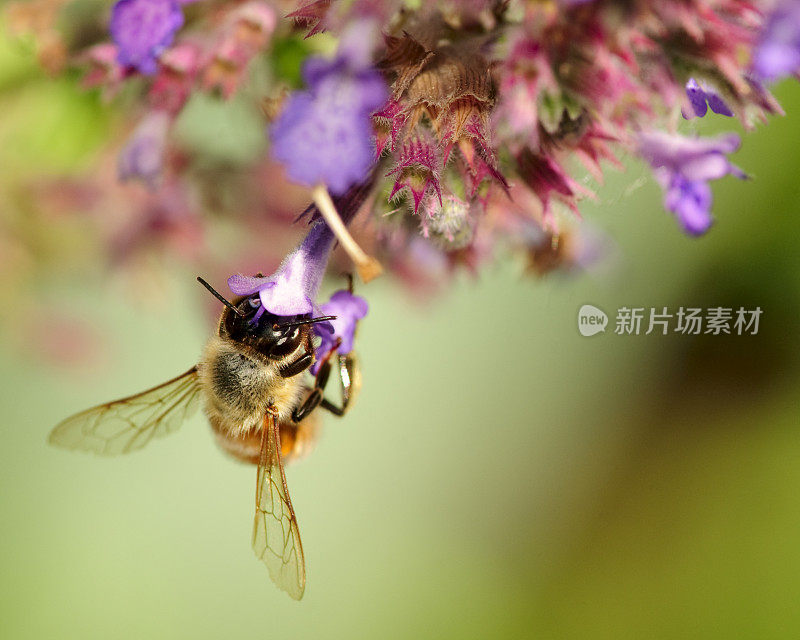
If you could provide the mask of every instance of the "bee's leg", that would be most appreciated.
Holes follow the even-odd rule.
[[[305,344],[305,352],[295,360],[282,368],[278,369],[279,374],[284,378],[289,378],[299,374],[311,367],[314,361],[314,350],[313,343],[310,337],[308,337]]]
[[[342,416],[347,412],[349,404],[353,401],[360,386],[360,374],[356,358],[352,353],[345,356],[338,354],[338,360],[341,388],[342,406],[338,407],[330,401],[323,397],[319,404],[328,411],[338,416]],[[330,374],[331,367],[330,358],[331,352],[320,367],[317,376],[317,387],[324,390]],[[348,284],[347,289],[351,295],[354,291],[354,282],[352,273],[345,273]]]
[[[339,345],[339,341],[326,354],[321,361],[320,367],[315,377],[315,384],[309,395],[302,404],[293,411],[292,418],[293,422],[299,422],[312,411],[323,402],[323,393],[330,374],[330,360]]]
[[[360,373],[357,361],[353,354],[338,355],[338,361],[341,386],[342,405],[339,407],[323,397],[321,400],[320,405],[330,412],[338,416],[343,416],[347,411],[351,402],[354,400],[360,386]],[[326,361],[320,368],[318,375],[318,379],[322,378],[322,383],[318,388],[324,388],[324,383],[326,383],[330,372],[330,362]],[[323,378],[323,368],[327,369],[325,370]]]
[[[315,387],[306,399],[299,407],[295,408],[292,414],[292,420],[296,423],[298,423],[314,410],[319,405],[322,400],[322,389]]]
[[[314,357],[312,353],[306,352],[296,360],[290,363],[284,367],[278,370],[280,375],[284,378],[292,377],[299,374],[307,369],[312,365]]]

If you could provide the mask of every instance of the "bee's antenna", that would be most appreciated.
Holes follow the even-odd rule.
[[[290,327],[316,323],[333,320],[337,318],[337,316],[320,316],[322,317],[313,318],[305,320],[277,324],[277,323],[273,325],[273,329],[277,330],[278,329]]]
[[[201,277],[199,275],[196,280],[205,287],[208,291],[228,308],[240,317],[244,318],[246,316],[230,302],[220,294],[209,284]]]

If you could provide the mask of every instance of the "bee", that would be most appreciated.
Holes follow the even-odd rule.
[[[139,450],[152,440],[172,433],[202,405],[220,447],[236,459],[257,465],[257,483],[252,543],[255,554],[265,563],[274,582],[296,600],[303,596],[306,580],[304,555],[297,522],[286,483],[284,463],[306,452],[316,432],[316,407],[321,407],[341,417],[351,405],[360,386],[360,374],[354,354],[338,355],[336,343],[321,359],[312,383],[303,374],[313,365],[315,356],[312,325],[330,320],[335,316],[313,317],[309,315],[287,318],[265,313],[257,316],[258,296],[228,301],[201,278],[197,279],[225,305],[215,334],[207,341],[198,364],[179,376],[147,391],[85,410],[62,421],[51,432],[48,442],[59,447],[111,456]],[[338,366],[341,388],[341,406],[337,406],[323,395],[334,364]]]

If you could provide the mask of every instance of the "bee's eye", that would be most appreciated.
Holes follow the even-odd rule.
[[[251,297],[248,301],[251,307],[256,308],[260,305],[260,300],[259,296]]]

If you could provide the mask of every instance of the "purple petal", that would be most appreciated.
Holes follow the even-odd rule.
[[[118,173],[120,180],[138,179],[144,182],[149,188],[154,190],[163,168],[164,154],[170,122],[170,117],[165,111],[153,111],[146,116],[133,132],[118,157]]]
[[[715,153],[690,158],[681,165],[681,173],[689,179],[697,181],[706,181],[723,177],[729,173],[731,165],[724,155]]]
[[[364,20],[359,23],[355,23],[346,28],[340,39],[337,56],[344,60],[349,68],[354,71],[362,71],[371,69],[373,50],[380,34],[377,23],[373,20]]]
[[[798,73],[800,69],[800,3],[796,0],[779,0],[772,12],[768,17],[753,55],[753,70],[760,77],[767,80],[776,80],[782,77]]]
[[[706,94],[693,77],[686,83],[686,93],[688,97],[695,115],[699,117],[704,117],[707,112]]]
[[[315,332],[322,339],[316,350],[316,358],[311,370],[315,375],[323,358],[336,344],[337,340],[341,341],[337,350],[339,354],[345,355],[351,352],[353,348],[354,337],[358,322],[365,317],[368,311],[368,302],[359,296],[355,296],[347,290],[339,290],[332,295],[329,301],[320,307],[321,312],[327,315],[336,315],[335,319],[330,322],[333,332],[322,331],[322,327],[315,325]]]
[[[306,85],[313,88],[326,79],[346,72],[346,65],[343,60],[336,58],[332,60],[318,57],[310,57],[303,63],[302,75]]]
[[[683,167],[693,163],[699,167],[709,157],[730,153],[738,149],[740,142],[739,136],[735,134],[729,134],[711,138],[697,138],[672,135],[662,132],[647,132],[639,134],[639,154],[655,168],[664,167],[673,172],[685,173],[687,177],[692,178],[688,173],[683,171]]]
[[[335,341],[330,333],[321,334],[317,330],[317,334],[322,340],[315,350],[315,358],[309,370],[312,375],[316,375],[318,372],[324,358],[335,345]]]
[[[342,340],[338,353],[346,354],[352,351],[355,332],[358,320],[364,318],[368,312],[368,302],[363,298],[352,295],[348,290],[341,290],[334,293],[328,302],[321,306],[321,311],[326,315],[335,315],[336,319],[331,321],[334,331],[330,338],[331,344],[338,338]]]
[[[343,193],[353,184],[363,179],[372,165],[374,154],[369,117],[368,113],[358,114],[358,105],[342,96],[338,99],[316,100],[308,94],[300,94],[292,97],[287,104],[286,109],[271,129],[272,155],[286,166],[289,177],[294,181],[311,186],[321,182],[326,183],[331,192],[338,195]]]
[[[154,74],[157,69],[157,56],[172,43],[175,33],[181,28],[184,19],[181,8],[176,0],[118,0],[113,8],[109,28],[112,38],[117,46],[117,56],[120,64],[137,68],[142,74]]]
[[[289,177],[294,181],[311,186],[324,182],[333,194],[342,194],[352,185],[362,180],[373,164],[375,152],[372,136],[371,113],[380,107],[388,97],[388,90],[382,77],[371,65],[372,42],[362,34],[360,43],[356,43],[351,36],[343,37],[339,52],[334,60],[311,58],[305,64],[303,73],[308,87],[307,91],[297,92],[290,97],[282,113],[271,127],[272,155],[286,166]]]
[[[709,186],[706,182],[694,181],[688,181],[680,176],[676,176],[666,193],[664,201],[665,208],[675,214],[679,222],[686,232],[692,235],[701,235],[709,229],[713,221],[710,212],[712,201],[712,194]]]
[[[249,296],[254,294],[264,287],[273,285],[268,277],[257,277],[245,276],[238,274],[230,276],[227,282],[229,289],[235,294],[241,296]]]
[[[707,92],[706,96],[707,96],[708,105],[713,112],[719,115],[723,115],[731,118],[734,114],[730,108],[718,94],[714,92]]]
[[[262,308],[275,315],[284,316],[291,316],[308,314],[316,311],[316,296],[323,277],[334,241],[334,236],[324,221],[320,221],[311,227],[303,242],[287,256],[274,274],[268,277],[253,277],[234,275],[228,279],[228,285],[232,292],[238,295],[248,296],[259,293]]]
[[[312,299],[307,296],[299,295],[295,295],[296,291],[293,286],[295,284],[289,281],[284,283],[280,282],[276,282],[274,287],[266,287],[260,291],[260,296],[262,307],[274,315],[283,316],[291,316],[309,314],[314,313],[314,303]],[[285,295],[288,293],[292,295]]]
[[[648,132],[639,135],[639,152],[653,167],[655,177],[665,190],[664,203],[666,209],[673,213],[686,231],[693,235],[700,235],[708,229],[712,222],[710,211],[712,196],[708,181],[728,175],[744,178],[745,174],[728,160],[725,154],[736,150],[739,145],[739,136],[732,134],[711,138],[692,138],[658,132]]]
[[[760,47],[757,51],[754,62],[754,71],[761,77],[767,80],[775,80],[792,73],[800,66],[800,55],[795,46],[790,44],[776,43],[766,43]]]
[[[686,84],[686,93],[695,115],[699,117],[704,117],[707,113],[709,106],[714,113],[727,116],[733,116],[733,112],[724,101],[719,94],[700,83],[696,79],[692,78]],[[693,116],[688,116],[684,113],[684,118],[688,119]]]

